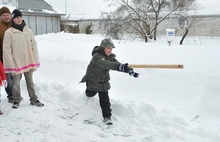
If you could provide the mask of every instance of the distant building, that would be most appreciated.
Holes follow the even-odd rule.
[[[220,14],[215,14],[211,15],[197,15],[189,17],[187,17],[190,23],[194,18],[196,19],[191,28],[188,34],[188,35],[193,36],[220,36]],[[85,33],[85,29],[88,24],[92,24],[92,34],[100,34],[106,33],[99,26],[99,22],[103,20],[104,19],[99,19],[96,17],[88,17],[85,15],[71,15],[67,16],[62,16],[61,19],[62,23],[66,28],[65,32],[76,33]],[[172,22],[172,26],[175,30],[175,35],[177,36],[181,36],[185,34],[186,21],[180,21],[180,17],[176,16],[175,18],[173,15]],[[166,29],[171,27],[170,26],[170,19],[169,17],[166,19],[158,25],[157,30],[157,35],[166,35]],[[73,32],[70,29],[71,26],[78,29]],[[180,22],[182,22],[181,24],[180,26]]]

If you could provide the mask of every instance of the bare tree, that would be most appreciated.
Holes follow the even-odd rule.
[[[180,45],[182,45],[183,42],[189,31],[193,24],[197,21],[200,21],[196,17],[196,11],[201,8],[200,4],[193,0],[186,4],[189,4],[187,5],[179,8],[179,11],[177,11],[173,14],[178,16],[180,17],[179,26],[180,24],[181,28],[185,28],[185,32],[183,36],[180,41]],[[194,11],[195,13],[195,14],[192,14]],[[190,14],[189,14],[190,12],[192,13]]]
[[[102,12],[101,16],[103,19],[100,23],[100,27],[105,30],[107,30],[106,35],[108,36],[112,36],[112,32],[116,34],[116,35],[125,33],[128,34],[133,34],[144,39],[146,43],[147,41],[148,43],[148,38],[152,38],[153,35],[154,39],[155,40],[156,40],[156,36],[157,30],[158,25],[164,20],[172,13],[170,12],[177,11],[183,9],[187,9],[189,4],[193,4],[192,3],[197,0],[173,0],[173,6],[172,11],[168,10],[170,9],[170,0],[111,0],[112,3],[108,6],[110,6],[114,5],[115,9],[113,11],[109,12]]]
[[[149,0],[149,6],[150,4],[149,12],[154,13],[152,20],[153,22],[154,20],[154,26],[151,30],[151,34],[153,34],[154,38],[155,41],[156,39],[156,34],[158,25],[170,15],[169,11],[167,14],[167,12],[164,13],[166,14],[162,14],[160,13],[164,10],[165,11],[165,10],[170,11],[168,9],[168,8],[170,4],[167,0],[159,0],[157,1],[153,0]],[[161,17],[160,15],[161,14]]]
[[[194,22],[190,22],[190,24],[188,20],[186,17],[182,16],[181,15],[182,20],[183,18],[185,22],[186,20],[186,25],[182,27],[185,27],[185,31],[186,30],[183,36],[180,41],[180,45],[182,45],[183,41],[187,35],[189,31],[189,30],[191,27],[193,23]]]
[[[148,0],[150,5],[148,11],[154,13],[153,18],[151,18],[151,21],[154,21],[153,28],[152,28],[150,33],[154,36],[154,40],[156,40],[156,36],[157,30],[158,25],[167,18],[170,14],[175,13],[179,13],[179,15],[184,12],[192,9],[196,0],[153,0]],[[172,10],[171,7],[171,1],[172,1]],[[169,11],[171,12],[166,12]]]
[[[113,13],[109,12],[111,13],[102,12],[101,15],[103,20],[99,23],[100,25],[98,26],[103,27],[101,28],[105,30],[106,37],[107,36],[108,36],[114,39],[121,39],[123,36],[122,27],[123,23],[121,22],[119,14],[117,17],[116,14],[117,13]]]
[[[145,39],[145,42],[147,42],[150,35],[150,27],[148,13],[146,5],[142,3],[146,1],[140,0],[131,0],[131,2],[126,0],[116,0],[114,4],[116,4],[113,6],[117,7],[114,11],[110,12],[103,12],[102,11],[101,16],[103,20],[100,23],[100,27],[105,30],[106,30],[106,36],[109,36],[117,39],[123,37],[123,33],[135,35],[136,37],[140,37]]]

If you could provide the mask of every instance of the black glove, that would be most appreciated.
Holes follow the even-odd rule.
[[[128,67],[128,63],[124,63],[126,64],[121,64],[118,66],[118,70],[121,71],[128,73],[131,69],[132,71],[132,69]]]
[[[139,77],[139,73],[134,72],[133,69],[128,72],[130,76],[135,76],[133,77],[137,78]]]

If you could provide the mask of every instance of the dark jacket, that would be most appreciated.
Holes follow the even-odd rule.
[[[92,54],[92,58],[87,68],[86,75],[82,78],[81,82],[86,82],[87,88],[87,90],[98,91],[102,92],[107,91],[110,89],[110,82],[109,84],[110,76],[109,71],[112,70],[118,70],[118,66],[121,64],[115,58],[115,54],[112,53],[109,57],[106,56],[104,52],[104,48],[100,46],[97,46],[93,48]]]
[[[3,51],[2,50],[3,44],[4,34],[6,30],[10,27],[11,23],[12,22],[6,23],[4,21],[0,21],[0,60],[2,61],[3,56],[2,55]]]

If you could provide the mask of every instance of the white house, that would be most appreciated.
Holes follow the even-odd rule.
[[[65,15],[65,13],[54,10],[51,5],[46,2],[43,0],[12,0],[11,2],[6,4],[2,3],[0,6],[2,7],[3,6],[10,7],[8,8],[12,11],[11,12],[15,9],[19,9],[22,13],[23,14],[23,18],[25,21],[27,26],[32,29],[33,33],[36,35],[44,34],[49,33],[55,33],[60,32],[60,16]]]

